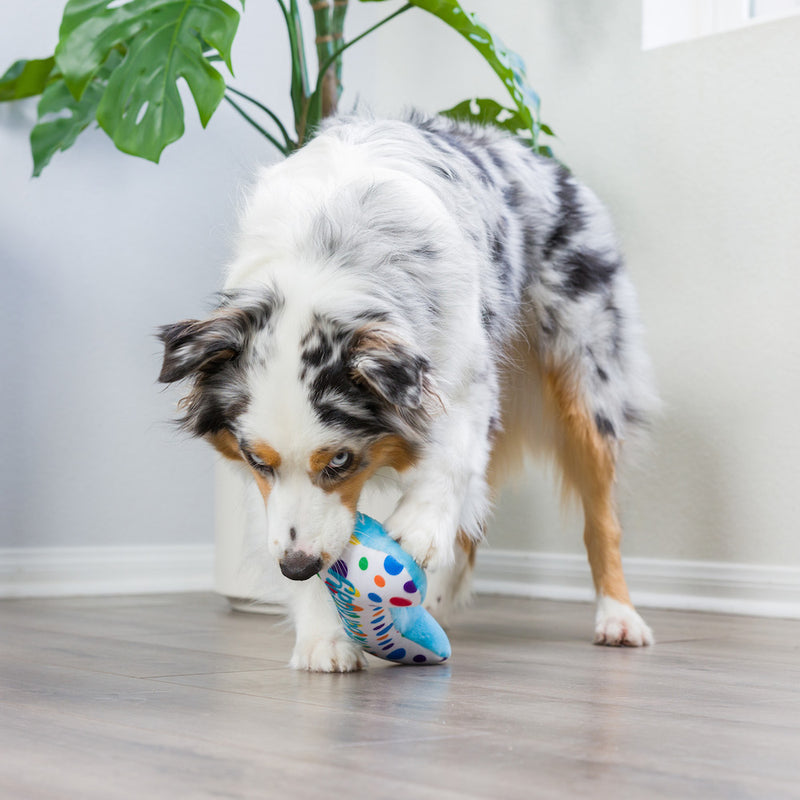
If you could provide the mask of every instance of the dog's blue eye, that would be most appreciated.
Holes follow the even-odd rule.
[[[335,455],[330,461],[326,467],[332,470],[340,471],[348,467],[352,463],[353,457],[353,453],[347,450],[342,450]]]

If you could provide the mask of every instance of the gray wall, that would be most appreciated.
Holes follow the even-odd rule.
[[[177,393],[163,390],[155,382],[160,367],[159,344],[153,336],[157,325],[204,313],[219,285],[242,183],[248,182],[256,164],[275,157],[258,135],[223,108],[203,133],[193,107],[187,112],[187,138],[165,151],[159,166],[120,154],[101,131],[86,134],[71,151],[56,156],[40,178],[32,180],[27,136],[35,116],[35,100],[13,105],[0,105],[0,394],[3,428],[0,468],[0,548],[25,546],[211,543],[213,539],[213,458],[210,449],[177,433],[171,425]],[[16,58],[52,53],[60,17],[62,0],[8,4],[0,31],[2,70]],[[268,48],[259,40],[265,30],[277,29],[279,18],[253,6],[235,60],[251,82],[272,70],[268,57],[283,65],[284,53],[279,42]]]
[[[469,2],[525,57],[534,84],[544,97],[543,116],[559,133],[558,154],[603,195],[615,215],[639,293],[666,412],[654,434],[654,453],[624,487],[629,555],[800,565],[798,470],[800,427],[794,405],[800,389],[800,323],[797,316],[800,189],[797,143],[800,130],[800,17],[644,53],[641,49],[639,0],[508,2]],[[202,133],[193,116],[188,139],[167,150],[159,168],[118,154],[100,134],[55,159],[42,178],[31,183],[26,137],[33,108],[0,109],[0,221],[3,450],[0,545],[183,543],[212,541],[212,456],[199,444],[181,440],[166,424],[176,395],[162,394],[154,382],[160,359],[151,331],[159,323],[202,312],[225,258],[240,185],[271,152],[226,110]],[[503,97],[493,75],[459,38],[436,21],[408,13],[390,31],[353,49],[347,67],[345,104],[360,98],[387,113],[412,103],[433,111],[475,93]],[[533,467],[518,488],[503,495],[491,534],[494,547],[580,553],[580,522],[575,514],[561,518],[547,473]],[[249,3],[235,60],[245,88],[254,88],[276,63],[284,76],[285,44],[274,4]],[[0,35],[1,60],[48,52],[54,42],[60,1],[8,7]],[[381,4],[352,4],[350,32],[386,13]],[[262,93],[285,111],[287,76]]]

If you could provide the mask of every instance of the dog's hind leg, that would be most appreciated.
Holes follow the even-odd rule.
[[[638,646],[654,643],[652,632],[632,606],[623,571],[620,552],[621,527],[617,516],[613,491],[616,465],[616,443],[607,431],[602,431],[583,400],[576,382],[566,370],[551,369],[544,372],[543,381],[545,409],[552,418],[555,448],[567,487],[576,490],[582,502],[585,517],[584,538],[597,597],[597,609],[594,640],[596,644]]]

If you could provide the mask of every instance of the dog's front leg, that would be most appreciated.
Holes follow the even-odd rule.
[[[290,664],[291,668],[316,672],[349,672],[363,669],[367,663],[362,649],[347,637],[340,618],[328,591],[321,580],[315,576],[301,583],[287,581],[288,607],[296,632],[296,641]]]
[[[456,539],[459,534],[475,540],[482,538],[483,525],[489,510],[489,492],[485,476],[490,450],[488,439],[488,419],[476,402],[449,409],[446,417],[441,418],[421,462],[402,476],[402,497],[386,525],[389,532],[421,566],[432,569],[446,569],[454,564]]]

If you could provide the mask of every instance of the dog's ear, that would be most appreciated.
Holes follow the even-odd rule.
[[[161,327],[158,335],[164,345],[164,358],[159,382],[169,383],[183,379],[193,374],[206,374],[215,372],[227,362],[235,358],[242,352],[253,335],[267,326],[277,304],[275,293],[265,288],[260,290],[242,291],[222,295],[220,305],[207,320],[188,320]]]
[[[241,352],[243,341],[239,332],[222,314],[206,320],[188,320],[160,327],[159,336],[164,345],[164,354],[162,367],[158,380],[164,383],[169,383],[183,379],[194,373],[210,371],[235,357]]]
[[[422,409],[430,392],[429,362],[393,333],[377,327],[367,326],[355,332],[351,346],[350,363],[352,377],[358,383],[363,383],[379,396],[394,406],[410,409]]]

